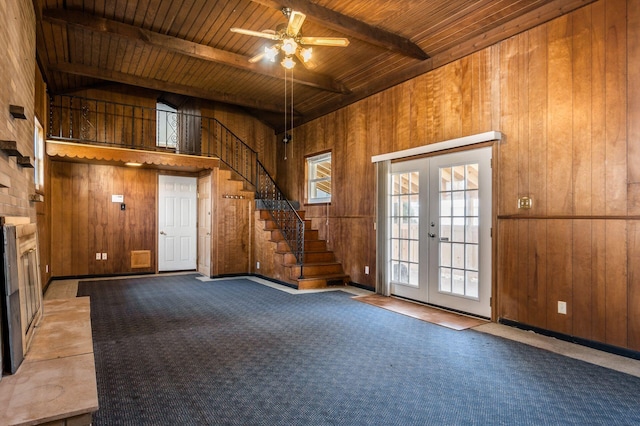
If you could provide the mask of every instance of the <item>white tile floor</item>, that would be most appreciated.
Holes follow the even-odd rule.
[[[563,355],[639,377],[640,377],[640,361],[616,355],[542,335],[495,323],[487,323],[474,328],[474,330],[517,341]],[[45,294],[46,300],[76,297],[79,280],[69,279],[67,280],[55,280],[48,287]],[[247,277],[252,281],[292,294],[302,294],[306,293],[342,290],[357,295],[373,294],[369,291],[351,286],[312,290],[298,290],[255,277]],[[93,278],[90,280],[108,280],[117,279],[117,277],[109,277],[105,278]],[[203,276],[200,280],[204,282],[217,280]],[[122,278],[132,278],[130,275]],[[151,275],[143,275],[147,278]]]

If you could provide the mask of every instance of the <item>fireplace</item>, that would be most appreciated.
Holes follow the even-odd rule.
[[[19,367],[27,353],[37,325],[42,316],[42,289],[40,281],[36,223],[30,223],[24,218],[0,218],[2,234],[1,254],[2,272],[4,285],[0,293],[2,318],[2,359],[3,371],[13,374]]]

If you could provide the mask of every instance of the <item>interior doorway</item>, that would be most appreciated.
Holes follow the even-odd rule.
[[[196,270],[197,232],[197,210],[196,206],[197,194],[197,179],[193,177],[166,175],[159,175],[158,196],[158,268],[159,272],[173,271]]]

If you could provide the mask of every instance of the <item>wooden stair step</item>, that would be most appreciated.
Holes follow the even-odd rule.
[[[311,276],[295,280],[297,283],[297,288],[301,290],[308,289],[312,289],[325,288],[329,286],[338,285],[347,285],[350,279],[348,275],[344,274],[325,274],[327,275]]]
[[[308,241],[314,241],[318,240],[319,234],[319,230],[305,230],[304,234],[305,246]],[[271,241],[274,242],[283,241],[284,237],[279,229],[271,230]]]
[[[304,263],[310,263],[335,262],[335,254],[331,251],[305,251],[304,256]],[[289,251],[283,252],[276,252],[276,254],[280,256],[283,264],[295,264],[297,260],[294,254]]]
[[[290,265],[284,264],[285,268],[289,270],[289,278],[296,279],[301,276],[301,268],[303,276],[317,276],[321,275],[344,274],[342,264],[338,262],[328,262],[324,263],[306,263],[301,266],[296,264]]]

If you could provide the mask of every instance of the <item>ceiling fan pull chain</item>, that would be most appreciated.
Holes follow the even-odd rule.
[[[290,143],[292,139],[292,138],[294,123],[294,84],[293,71],[294,73],[293,67],[290,71],[291,83],[291,121],[290,119],[291,130],[288,137],[289,141]],[[293,154],[293,150],[291,147],[291,154]]]
[[[287,106],[287,70],[285,67],[284,92],[284,102],[285,100],[284,109],[284,137],[283,141],[285,145],[284,154],[284,159],[286,162],[287,158],[287,147],[288,143],[287,132],[287,113],[288,115]]]

